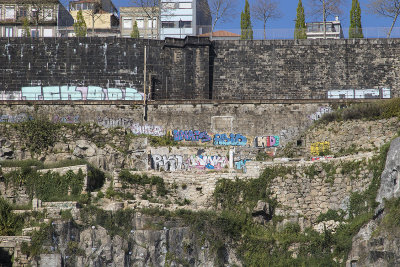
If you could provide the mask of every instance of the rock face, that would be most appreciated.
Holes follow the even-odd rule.
[[[371,221],[360,229],[357,235],[353,238],[352,247],[346,266],[400,266],[400,233],[397,226],[397,231],[389,231],[381,227],[382,220],[387,214],[384,208],[384,199],[390,199],[400,197],[399,186],[400,158],[400,138],[396,138],[391,144],[387,157],[384,171],[381,176],[381,183],[376,200],[380,204],[376,211],[375,219]]]
[[[400,138],[396,138],[396,139],[392,141],[387,157],[386,161],[385,168],[381,176],[381,184],[376,200],[377,202],[381,203],[380,207],[382,207],[383,199],[388,199],[400,196],[399,183],[400,185]]]
[[[52,266],[79,266],[113,266],[117,267],[122,266],[197,266],[214,266],[216,255],[210,248],[208,242],[199,242],[198,236],[188,227],[183,225],[177,221],[169,221],[165,222],[163,227],[153,228],[150,224],[159,222],[161,218],[156,218],[137,214],[135,218],[131,223],[132,229],[129,234],[122,236],[116,235],[112,236],[106,229],[98,225],[94,226],[78,227],[77,225],[70,222],[57,221],[53,222],[54,230],[49,248],[55,253],[53,254],[42,254],[39,258],[32,261],[32,266],[51,266],[49,265],[42,265],[47,261],[51,261]],[[241,266],[240,262],[233,256],[229,248],[227,246],[220,261],[227,265],[234,264],[237,266]],[[76,244],[77,250],[71,250],[72,244]]]

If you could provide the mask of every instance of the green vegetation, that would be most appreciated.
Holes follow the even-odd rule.
[[[172,135],[169,133],[168,133],[165,135],[160,137],[158,136],[148,136],[150,144],[150,145],[155,147],[162,146],[178,146],[179,144],[178,142],[174,140]]]
[[[24,222],[23,218],[21,216],[13,214],[12,211],[12,206],[4,199],[0,197],[0,236],[13,236],[21,232]]]
[[[26,187],[28,193],[31,198],[36,197],[44,201],[78,200],[82,200],[81,193],[83,191],[84,175],[81,169],[75,174],[71,169],[65,175],[61,175],[58,173],[49,171],[45,173],[42,173],[37,170],[48,167],[41,162],[36,160],[27,160],[25,161],[5,161],[1,162],[2,166],[22,167],[20,169],[12,171],[3,175],[3,179],[6,185],[11,185],[15,188],[22,186]],[[105,180],[105,174],[100,170],[89,165],[88,172],[88,190],[93,191],[101,188]],[[68,162],[69,161],[59,162],[59,166],[69,166]],[[70,163],[85,163],[82,161],[71,161]]]
[[[140,35],[139,30],[137,25],[137,21],[136,20],[133,26],[133,28],[131,34],[130,33],[131,38],[139,38]]]
[[[272,159],[272,157],[265,152],[263,151],[259,151],[256,156],[256,161],[264,161]]]
[[[23,37],[31,37],[30,28],[30,23],[27,17],[24,17],[22,21],[23,23]]]
[[[352,0],[352,7],[350,11],[350,23],[349,34],[349,38],[363,38],[363,33],[361,23],[361,12],[360,5],[358,0]]]
[[[253,38],[253,32],[251,23],[250,10],[248,0],[246,0],[245,3],[244,11],[241,12],[241,39],[244,40],[252,40]]]
[[[52,238],[55,232],[55,230],[51,222],[47,224],[44,224],[40,225],[40,229],[36,231],[34,231],[31,237],[31,242],[29,246],[27,243],[23,243],[21,247],[22,253],[23,253],[29,256],[34,257],[38,256],[43,253],[47,253],[50,252],[43,248],[45,245],[50,246],[53,239]]]
[[[44,150],[46,150],[49,146],[53,146],[58,139],[58,132],[60,128],[60,125],[51,122],[43,119],[36,118],[32,120],[28,120],[24,122],[12,124],[12,125],[18,132],[19,137],[22,139],[32,154],[40,154]]]
[[[343,109],[339,109],[331,113],[325,113],[322,117],[317,123],[326,123],[334,121],[361,120],[360,119],[370,120],[385,119],[396,117],[400,118],[400,98],[392,98],[394,99],[376,101],[368,103],[352,104],[348,107]]]
[[[303,5],[301,0],[299,0],[297,9],[297,13],[295,23],[296,21],[295,26],[294,39],[306,39],[306,32],[305,17]]]
[[[137,174],[132,174],[127,170],[122,170],[119,175],[119,178],[121,182],[125,184],[138,185],[144,186],[145,185],[155,185],[156,187],[158,197],[159,196],[165,196],[168,192],[168,191],[165,186],[164,180],[161,177],[157,176],[153,176],[149,177],[145,174],[141,175]]]
[[[84,225],[88,226],[99,225],[103,227],[108,231],[111,236],[118,235],[123,237],[128,235],[132,229],[132,223],[135,214],[134,210],[127,209],[125,210],[119,210],[115,212],[107,211],[98,208],[92,205],[88,205],[81,210],[81,219]]]
[[[86,23],[83,16],[82,10],[79,10],[77,14],[77,18],[75,23],[73,24],[74,28],[75,36],[78,37],[85,37],[87,34],[87,28]]]

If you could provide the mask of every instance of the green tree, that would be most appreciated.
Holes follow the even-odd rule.
[[[137,21],[135,21],[132,31],[130,36],[132,37],[130,38],[139,38],[139,30],[137,25]]]
[[[73,26],[74,26],[74,30],[76,38],[77,37],[85,37],[87,33],[87,28],[86,23],[83,16],[82,11],[83,10],[79,10],[77,14],[77,18],[76,21]]]
[[[30,23],[28,19],[29,18],[24,17],[23,22],[23,37],[29,37],[31,36],[30,31]]]
[[[306,30],[305,19],[304,8],[301,0],[299,0],[297,10],[296,20],[295,27],[294,38],[297,39],[306,39]]]
[[[241,12],[241,39],[246,40],[250,39],[251,41],[253,38],[253,32],[251,23],[250,10],[248,0],[245,1],[245,6],[244,11]]]
[[[363,35],[361,23],[361,12],[360,5],[358,0],[352,0],[352,7],[350,13],[350,23],[349,34],[349,38],[363,38]]]
[[[12,236],[16,235],[17,231],[21,229],[23,225],[23,220],[20,216],[12,214],[12,209],[10,205],[7,201],[0,197],[0,236]]]

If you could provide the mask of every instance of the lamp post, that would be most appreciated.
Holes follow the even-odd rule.
[[[179,20],[180,36],[180,40],[181,39],[182,25],[182,19]]]

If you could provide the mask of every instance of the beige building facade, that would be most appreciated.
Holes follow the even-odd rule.
[[[132,33],[135,22],[137,23],[140,38],[153,39],[159,39],[159,24],[160,26],[159,17],[159,8],[153,7],[147,7],[146,10],[141,7],[120,7],[120,27],[121,37],[131,37],[131,33]]]
[[[73,25],[73,20],[71,16],[58,0],[32,0],[28,1],[24,0],[0,0],[0,37],[54,37],[61,36],[59,30],[60,27],[67,27]]]
[[[100,32],[103,37],[105,33],[110,33],[107,35],[119,35],[118,30],[119,25],[118,12],[117,8],[114,5],[111,0],[82,0],[78,1],[70,1],[69,7],[70,13],[76,22],[78,12],[81,11],[85,21],[87,27],[88,37],[94,32],[98,36]]]

